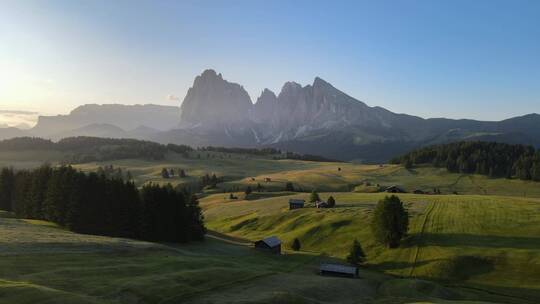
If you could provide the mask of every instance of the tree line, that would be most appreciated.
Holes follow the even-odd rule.
[[[186,242],[194,240],[202,240],[206,231],[197,197],[186,192],[177,192],[171,186],[147,185],[140,190],[130,181],[125,181],[121,178],[109,178],[104,174],[92,173],[86,174],[76,170],[69,166],[53,167],[45,165],[33,170],[14,170],[10,168],[3,168],[0,172],[0,209],[13,211],[17,217],[51,221],[79,233],[139,239],[150,241],[169,242]]]
[[[19,137],[0,141],[0,150],[7,151],[22,151],[29,150],[52,151],[60,151],[65,153],[64,163],[84,163],[98,161],[106,161],[122,159],[132,159],[163,160],[169,151],[180,154],[186,158],[190,158],[190,152],[196,151],[203,152],[216,152],[232,154],[244,154],[260,156],[267,155],[274,155],[274,159],[289,159],[311,161],[337,162],[320,156],[304,154],[299,154],[291,152],[284,153],[280,150],[273,148],[250,148],[218,147],[208,146],[195,149],[187,145],[168,144],[164,145],[157,143],[143,140],[131,139],[102,138],[98,137],[79,136],[64,138],[57,142],[46,139],[34,137]],[[206,158],[215,157],[216,156],[207,153]],[[201,158],[200,152],[196,158]]]
[[[450,172],[458,173],[479,174],[494,177],[518,178],[524,180],[529,180],[540,181],[540,151],[535,150],[532,146],[518,145],[514,145],[492,142],[459,142],[441,145],[436,145],[419,149],[408,153],[400,157],[393,159],[391,163],[403,165],[409,169],[415,165],[428,164],[433,166],[446,168]]]

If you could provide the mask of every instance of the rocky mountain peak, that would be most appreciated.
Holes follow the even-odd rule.
[[[197,76],[192,86],[189,90],[181,106],[182,111],[180,120],[181,126],[186,127],[202,126],[208,128],[245,122],[249,119],[249,113],[253,105],[249,96],[243,87],[238,84],[224,80],[221,74],[217,74],[214,70],[209,69],[204,71],[201,75]]]
[[[321,78],[319,77],[315,77],[314,81],[312,86],[315,88],[322,88],[326,87],[335,88],[332,85]]]
[[[268,89],[264,89],[261,94],[258,98],[256,103],[254,104],[253,109],[252,117],[253,121],[260,123],[273,123],[273,121],[277,107],[277,97],[274,92]]]

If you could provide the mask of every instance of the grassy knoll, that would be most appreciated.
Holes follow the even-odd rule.
[[[491,302],[532,303],[519,299],[502,297],[478,291],[454,287],[448,287],[427,281],[399,279],[367,270],[362,270],[360,279],[321,277],[315,273],[319,261],[330,259],[307,253],[289,254],[276,256],[260,253],[249,247],[234,245],[211,239],[204,242],[185,245],[165,245],[122,239],[75,234],[43,221],[23,220],[1,217],[0,225],[0,303],[89,303],[102,304],[137,303],[358,303],[476,303],[480,299]]]
[[[217,201],[218,195],[208,196],[201,201],[209,227],[223,233],[255,240],[268,235],[277,235],[288,243],[295,238],[299,238],[303,249],[311,252],[324,253],[337,257],[344,258],[351,243],[355,238],[360,241],[368,256],[370,268],[401,276],[437,279],[444,282],[489,290],[520,297],[540,299],[540,199],[471,195],[442,195],[434,196],[405,194],[399,196],[405,201],[411,216],[410,235],[399,249],[389,250],[375,243],[369,228],[372,211],[376,202],[386,194],[334,193],[322,193],[322,199],[332,194],[338,202],[338,207],[334,209],[307,208],[289,211],[287,201],[291,197],[307,198],[308,194],[301,194],[250,201]]]

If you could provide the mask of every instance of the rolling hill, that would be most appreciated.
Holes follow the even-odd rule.
[[[186,245],[164,245],[123,239],[74,234],[47,222],[9,218],[9,214],[0,213],[0,243],[3,249],[0,255],[0,303],[81,303],[104,304],[137,303],[305,303],[313,304],[334,303],[410,303],[414,302],[431,303],[484,303],[480,299],[494,303],[531,303],[517,297],[511,298],[464,288],[447,286],[423,280],[406,280],[362,269],[359,279],[336,278],[319,276],[316,271],[321,258],[309,253],[287,254],[280,257],[257,252],[251,248],[209,238],[205,242]]]

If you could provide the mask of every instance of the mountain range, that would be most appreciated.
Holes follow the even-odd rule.
[[[285,83],[278,95],[265,88],[254,104],[247,92],[241,85],[227,81],[213,70],[207,70],[195,78],[180,107],[172,107],[152,105],[84,105],[72,111],[69,115],[49,116],[40,117],[36,126],[30,130],[0,129],[0,138],[19,136],[23,134],[55,139],[78,135],[121,138],[121,137],[151,140],[163,143],[173,143],[204,146],[272,147],[305,154],[314,154],[336,159],[381,162],[412,149],[426,145],[464,140],[481,140],[527,144],[540,147],[540,114],[531,114],[500,121],[457,120],[444,118],[424,119],[416,116],[394,113],[381,107],[371,107],[339,90],[317,76],[311,85],[303,86],[294,82]]]

